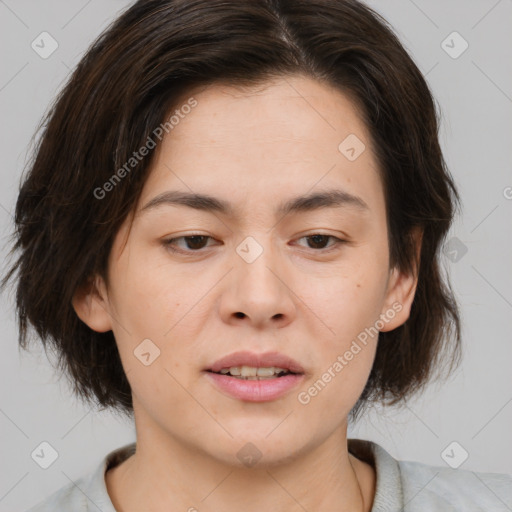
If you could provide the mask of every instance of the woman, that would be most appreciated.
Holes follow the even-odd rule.
[[[143,510],[351,510],[507,510],[503,499],[474,486],[474,472],[396,460],[377,443],[347,438],[347,425],[372,401],[402,402],[420,390],[444,359],[449,370],[458,363],[460,327],[457,304],[439,269],[438,250],[451,224],[458,196],[437,142],[438,123],[433,98],[423,77],[385,21],[357,0],[272,1],[146,0],[135,3],[97,40],[83,58],[49,114],[33,165],[23,184],[16,207],[16,249],[21,253],[3,283],[18,272],[17,302],[21,344],[25,347],[30,323],[44,342],[55,346],[79,396],[134,417],[137,441],[107,454],[94,473],[57,491],[31,511],[92,510],[133,512]],[[507,475],[478,474],[504,498],[512,480]]]

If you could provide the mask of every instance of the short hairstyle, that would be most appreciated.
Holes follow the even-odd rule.
[[[388,229],[390,266],[408,272],[418,272],[418,284],[408,320],[393,331],[380,333],[374,362],[366,385],[351,413],[353,418],[371,402],[403,403],[433,377],[434,370],[451,370],[459,363],[461,330],[458,307],[447,277],[440,266],[440,249],[459,203],[459,196],[443,158],[438,139],[439,110],[423,76],[384,18],[357,0],[139,0],[124,11],[88,49],[44,118],[40,136],[17,200],[11,254],[19,253],[2,280],[2,288],[17,274],[16,303],[20,347],[27,348],[29,323],[33,326],[45,349],[53,347],[77,397],[131,416],[133,409],[130,385],[123,370],[113,332],[97,333],[79,319],[71,304],[78,287],[92,285],[93,276],[101,275],[108,284],[107,263],[113,240],[123,221],[132,215],[152,166],[154,152],[136,162],[119,183],[112,186],[107,199],[98,198],[96,191],[129,161],[192,88],[220,84],[251,88],[275,78],[301,75],[336,88],[353,102],[369,131],[384,189]],[[424,231],[418,268],[412,233],[418,227]]]

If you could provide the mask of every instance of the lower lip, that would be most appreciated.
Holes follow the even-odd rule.
[[[222,391],[232,397],[242,400],[256,402],[264,402],[278,399],[295,387],[303,380],[304,375],[300,374],[289,374],[284,376],[271,379],[259,380],[246,380],[207,371],[205,372],[215,385]]]

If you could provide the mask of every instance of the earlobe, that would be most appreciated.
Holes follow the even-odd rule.
[[[113,329],[110,315],[108,309],[108,302],[104,280],[100,277],[96,276],[93,280],[89,280],[80,288],[75,293],[72,300],[72,305],[78,317],[93,330],[97,332],[106,332]]]
[[[415,261],[411,272],[406,272],[402,271],[396,267],[392,269],[390,277],[388,281],[388,288],[385,302],[381,317],[384,315],[388,320],[380,331],[390,331],[405,323],[409,317],[411,308],[417,288],[421,250],[421,245],[423,232],[419,228],[415,228],[412,234],[415,246]]]

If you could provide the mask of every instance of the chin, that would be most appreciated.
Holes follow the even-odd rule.
[[[266,469],[291,463],[301,456],[306,447],[302,440],[294,440],[290,433],[283,432],[279,436],[276,431],[272,432],[275,426],[275,422],[271,428],[265,428],[258,432],[253,429],[252,432],[237,433],[236,430],[229,430],[233,437],[222,441],[215,442],[209,447],[204,447],[210,456],[224,464],[241,468],[247,468]]]

